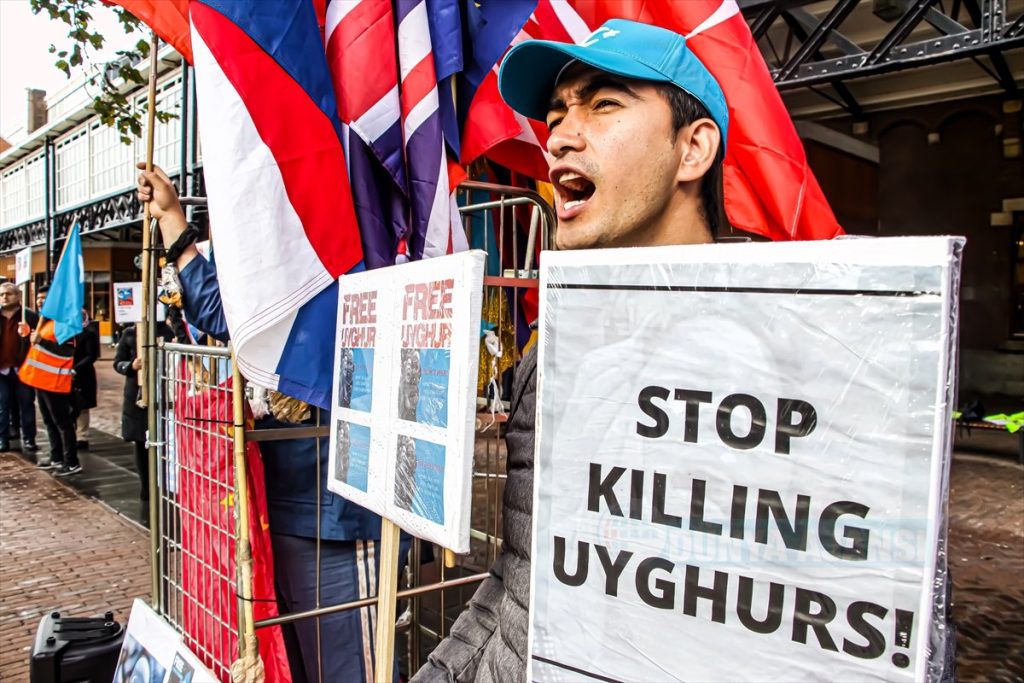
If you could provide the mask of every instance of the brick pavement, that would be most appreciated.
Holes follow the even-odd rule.
[[[958,626],[959,672],[961,681],[1024,681],[1024,468],[1008,460],[958,453],[952,468],[949,525],[949,561],[954,580],[953,613]]]
[[[123,376],[114,371],[112,361],[113,356],[111,352],[105,352],[105,356],[109,353],[109,357],[105,357],[95,364],[97,375],[98,392],[97,397],[97,407],[90,412],[91,428],[101,431],[114,436],[121,437],[120,422],[124,380]]]
[[[110,609],[118,620],[126,624],[132,600],[136,597],[147,597],[150,589],[148,536],[145,531],[97,501],[86,498],[13,453],[0,453],[0,627],[0,681],[28,681],[28,658],[38,623],[43,614],[55,610],[76,616],[99,616]]]

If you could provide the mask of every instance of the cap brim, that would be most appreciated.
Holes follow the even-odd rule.
[[[597,69],[627,78],[663,82],[670,82],[668,78],[659,72],[638,62],[633,58],[606,51],[590,49],[582,46],[551,41],[527,40],[513,47],[503,60],[498,77],[499,92],[511,108],[528,118],[542,121],[546,118],[557,78],[568,63],[577,60]]]

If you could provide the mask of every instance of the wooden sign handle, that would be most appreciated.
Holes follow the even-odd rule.
[[[375,669],[374,682],[379,683],[392,683],[393,676],[396,611],[400,548],[400,528],[389,519],[382,519],[379,575],[378,580],[377,623],[375,650]]]

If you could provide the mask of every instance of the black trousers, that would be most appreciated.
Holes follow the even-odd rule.
[[[38,389],[39,406],[50,444],[50,454],[51,462],[62,462],[69,467],[74,467],[79,465],[76,443],[75,422],[75,409],[73,395],[69,393],[56,393]]]
[[[133,447],[134,459],[140,483],[140,501],[148,502],[150,496],[149,485],[149,454],[144,441],[132,441]]]
[[[22,383],[17,376],[15,369],[11,368],[6,374],[0,374],[0,437],[7,438],[9,434],[9,428],[19,430],[23,440],[33,441],[36,437],[35,410],[35,392],[33,388]]]

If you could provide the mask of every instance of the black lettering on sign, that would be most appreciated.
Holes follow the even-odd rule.
[[[868,559],[868,552],[869,530],[864,528],[848,526],[844,527],[844,537],[852,542],[848,545],[840,544],[836,536],[836,526],[839,515],[850,514],[865,519],[870,509],[862,504],[850,501],[838,501],[827,506],[820,515],[818,529],[819,539],[825,550],[835,557],[846,560],[855,561],[863,561]]]
[[[747,493],[747,487],[734,484],[730,518],[730,537],[736,539],[740,540],[744,539]]]
[[[675,593],[675,583],[669,579],[661,578],[651,579],[651,574],[655,571],[660,570],[670,574],[676,565],[669,560],[658,557],[648,557],[639,563],[636,574],[636,586],[637,592],[642,601],[648,605],[660,609],[672,609],[674,605]],[[652,583],[658,594],[651,588]]]
[[[665,500],[667,484],[666,483],[667,478],[665,474],[655,472],[653,478],[652,513],[652,523],[678,528],[682,528],[682,517],[665,513]]]
[[[733,394],[726,397],[719,406],[717,414],[716,426],[719,436],[725,444],[737,449],[744,450],[753,448],[762,443],[766,430],[766,411],[762,403],[753,396],[746,394]],[[747,408],[751,415],[751,426],[749,432],[743,436],[737,435],[732,429],[732,414],[735,409],[741,406]]]
[[[766,607],[764,619],[759,620],[753,616],[753,579],[745,576],[739,576],[739,584],[737,606],[737,616],[744,627],[753,632],[761,634],[774,633],[781,625],[785,585],[773,582],[769,584],[768,603]]]
[[[614,562],[610,557],[608,549],[604,546],[595,544],[595,550],[605,572],[606,579],[605,590],[606,594],[610,596],[617,596],[619,591],[617,589],[620,576],[634,553],[627,551],[620,551],[616,556]]]
[[[698,479],[693,479],[691,499],[689,528],[693,531],[698,531],[714,535],[721,535],[722,531],[722,524],[704,521],[704,511],[706,482]]]
[[[624,517],[613,487],[625,472],[625,468],[619,467],[612,467],[606,476],[602,480],[601,475],[602,466],[598,463],[590,463],[589,472],[588,503],[588,510],[592,512],[600,512],[600,500],[604,500],[610,514],[620,517]]]
[[[642,512],[645,474],[644,470],[632,469],[631,474],[630,499],[629,516],[632,520],[642,520]]]
[[[874,616],[880,620],[886,617],[888,610],[880,605],[865,601],[858,601],[850,604],[847,610],[847,621],[853,631],[865,638],[867,642],[861,645],[856,644],[849,640],[844,638],[842,648],[844,652],[858,658],[867,659],[873,659],[882,655],[885,650],[885,638],[881,630],[864,619],[866,615]]]
[[[785,545],[789,549],[805,551],[807,546],[807,537],[809,517],[810,497],[806,495],[798,495],[794,520],[791,524],[778,491],[759,489],[756,512],[755,529],[755,541],[764,544],[768,544],[768,518],[770,514],[774,520]]]
[[[817,417],[816,412],[812,405],[805,401],[794,399],[778,398],[775,450],[777,454],[786,455],[790,454],[790,440],[795,437],[805,437],[813,431],[817,423]],[[793,422],[794,415],[799,415],[799,421]]]
[[[572,586],[580,586],[586,581],[588,573],[589,557],[589,544],[582,541],[577,542],[576,570],[571,575],[566,571],[565,564],[566,538],[555,535],[554,540],[554,551],[553,568],[556,578],[565,585]]]
[[[637,433],[641,436],[652,438],[660,438],[667,433],[669,425],[669,416],[664,410],[653,403],[653,399],[658,398],[667,402],[671,392],[666,388],[658,386],[649,386],[640,391],[638,398],[639,408],[648,416],[655,420],[653,425],[645,425],[637,422]]]
[[[677,388],[674,393],[675,400],[680,401],[685,401],[685,418],[684,441],[692,443],[696,443],[698,439],[699,412],[701,403],[710,403],[712,400],[712,393],[705,391],[687,390]]]
[[[685,587],[683,613],[689,616],[696,616],[698,599],[709,599],[712,603],[712,621],[719,623],[725,623],[725,614],[728,584],[728,573],[720,571],[714,571],[714,578],[712,587],[699,586],[700,568],[693,565],[686,565],[685,574]]]
[[[828,630],[827,626],[834,618],[836,614],[836,606],[834,600],[822,593],[796,587],[795,594],[795,602],[792,633],[792,641],[806,645],[808,626],[813,630],[822,649],[837,651],[837,648]],[[813,611],[812,606],[818,607]]]

